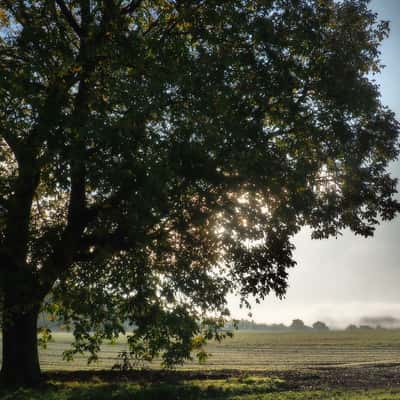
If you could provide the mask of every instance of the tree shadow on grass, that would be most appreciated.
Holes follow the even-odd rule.
[[[7,400],[101,400],[197,400],[228,399],[235,396],[278,392],[285,389],[285,383],[279,379],[271,378],[236,378],[220,381],[213,381],[183,382],[174,384],[168,383],[145,383],[139,384],[123,383],[109,384],[99,383],[95,384],[83,383],[54,384],[38,389],[22,389],[6,392],[0,392],[0,400]]]

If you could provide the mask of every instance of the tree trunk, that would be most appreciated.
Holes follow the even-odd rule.
[[[7,306],[4,311],[2,333],[3,331],[2,342],[2,358],[1,381],[4,385],[32,386],[39,383],[41,375],[38,353],[37,328],[37,320],[39,307],[32,305],[25,307],[25,312],[22,307],[16,307],[14,311],[7,312]]]

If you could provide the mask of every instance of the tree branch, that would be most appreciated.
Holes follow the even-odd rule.
[[[14,136],[8,132],[4,131],[3,130],[0,134],[0,137],[2,137],[14,154],[18,161],[19,148],[20,144],[20,143],[18,139]]]
[[[123,15],[128,15],[132,13],[137,10],[140,6],[142,2],[142,0],[134,0],[136,1],[131,1],[128,5],[122,8],[121,13]]]
[[[83,36],[87,36],[89,32],[89,28],[91,23],[92,18],[91,15],[90,1],[88,0],[80,0],[79,3],[80,3],[81,13],[81,28]]]
[[[55,0],[59,7],[62,13],[69,24],[75,32],[79,37],[82,37],[83,33],[81,28],[71,12],[63,0]]]
[[[68,210],[67,225],[61,237],[53,246],[53,252],[44,264],[43,268],[40,270],[41,280],[41,289],[44,294],[48,292],[56,279],[73,263],[76,252],[79,246],[80,239],[87,221],[85,202],[85,169],[82,162],[78,162],[71,166],[71,187],[70,200]]]

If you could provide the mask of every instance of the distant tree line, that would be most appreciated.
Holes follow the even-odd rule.
[[[314,322],[311,326],[306,325],[301,319],[294,319],[290,325],[286,325],[282,323],[275,323],[271,324],[263,323],[258,323],[253,320],[242,319],[238,320],[233,320],[224,326],[227,329],[231,329],[236,328],[240,330],[252,330],[278,332],[290,332],[297,331],[295,332],[308,331],[330,331],[329,327],[325,322],[319,321]],[[344,330],[348,331],[367,330],[396,329],[400,328],[400,320],[390,317],[368,318],[366,317],[361,319],[360,325],[350,324]]]
[[[290,325],[288,326],[282,323],[274,324],[258,323],[252,320],[240,319],[242,320],[234,320],[229,322],[225,327],[228,329],[237,328],[240,330],[249,330],[272,331],[278,332],[293,331],[328,331],[329,328],[324,322],[320,321],[315,322],[312,326],[308,326],[300,319],[294,319]]]

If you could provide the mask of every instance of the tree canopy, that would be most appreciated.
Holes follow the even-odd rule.
[[[208,339],[218,335],[226,315],[226,295],[233,291],[246,303],[251,294],[261,299],[272,291],[281,298],[286,292],[288,269],[294,266],[292,237],[304,226],[310,226],[314,238],[337,236],[345,227],[360,235],[371,236],[378,221],[392,219],[400,207],[394,197],[397,182],[388,173],[387,164],[397,157],[399,125],[391,111],[381,104],[379,89],[372,76],[380,71],[379,45],[388,33],[388,24],[377,19],[365,0],[340,1],[326,0],[90,0],[14,1],[0,0],[0,281],[3,322],[3,379],[35,380],[39,363],[25,360],[36,356],[24,346],[13,346],[17,325],[27,332],[35,328],[37,314],[42,306],[73,326],[76,340],[72,351],[90,350],[94,354],[103,338],[112,338],[124,331],[124,321],[130,321],[135,328],[129,342],[135,355],[148,360],[161,353],[167,366],[181,361]],[[23,341],[34,350],[36,345],[33,339]]]

